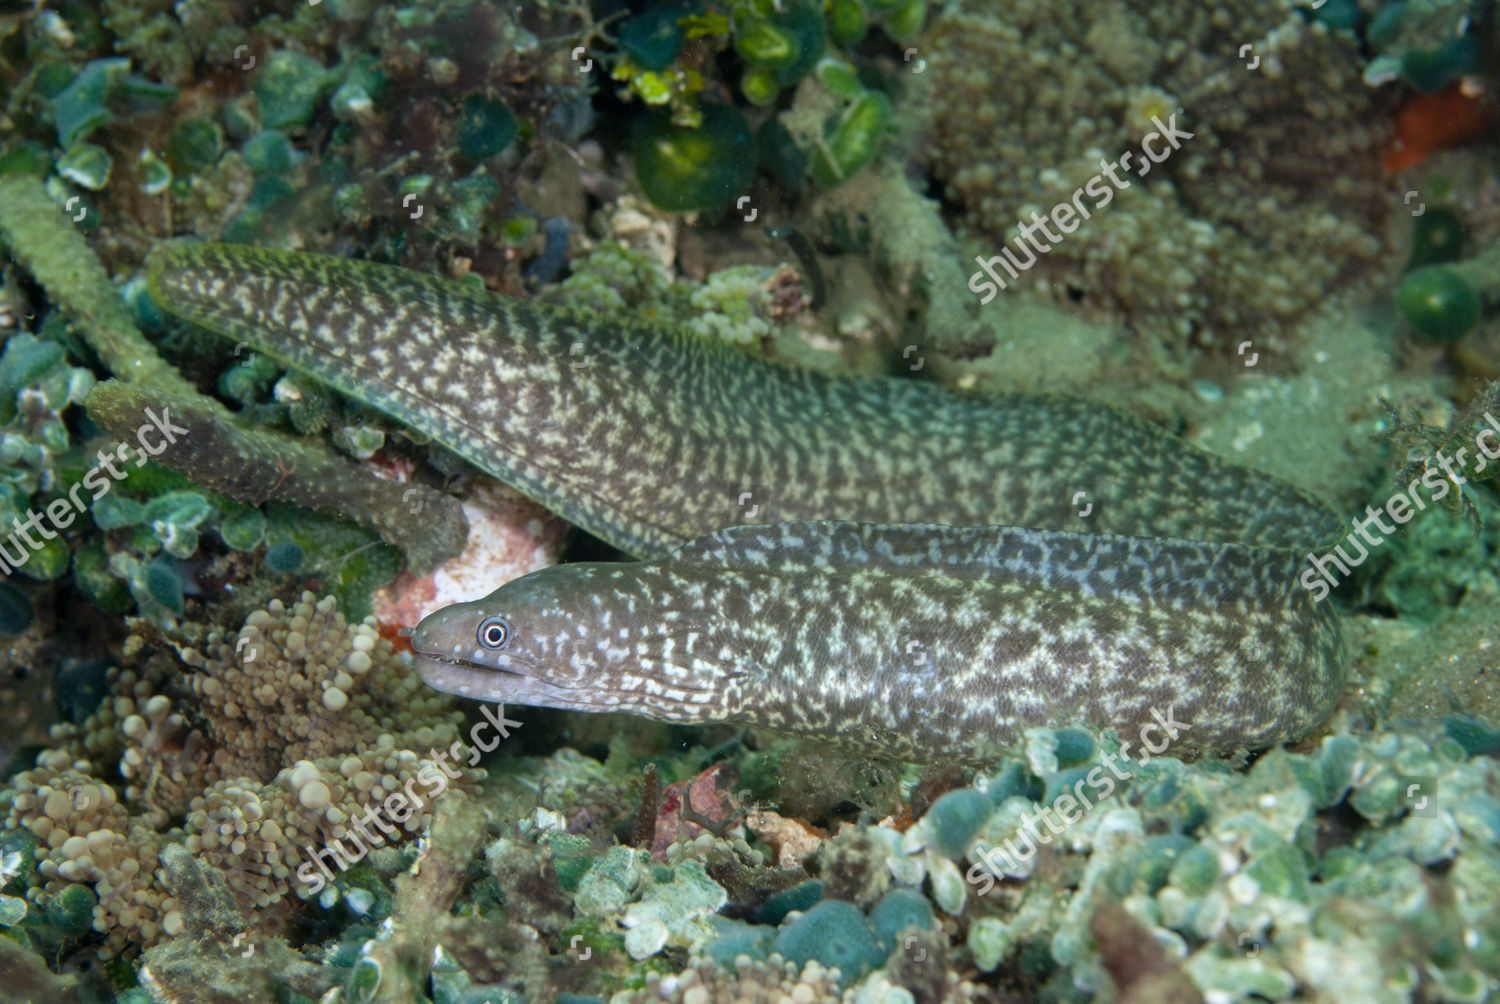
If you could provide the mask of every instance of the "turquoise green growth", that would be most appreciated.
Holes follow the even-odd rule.
[[[823,648],[778,647],[758,678],[731,663],[678,682],[639,666],[673,664],[665,636],[638,635],[637,669],[579,684],[579,663],[538,655],[534,675],[517,677],[470,651],[490,601],[454,606],[423,623],[413,644],[450,668],[431,667],[430,682],[472,696],[598,710],[628,710],[676,721],[739,720],[909,755],[974,747],[993,738],[998,713],[1017,726],[1078,711],[1119,727],[1175,704],[1198,746],[1262,744],[1306,732],[1336,701],[1344,673],[1336,612],[1296,585],[1306,551],[1342,535],[1338,517],[1291,486],[1215,458],[1141,421],[1094,404],[1057,398],[959,396],[913,380],[851,380],[770,365],[699,337],[506,298],[387,266],[264,249],[195,244],[160,250],[151,261],[151,292],[166,309],[312,374],[437,441],[609,543],[633,554],[668,559],[638,566],[569,566],[526,578],[536,590],[514,596],[520,610],[548,618],[580,594],[601,597],[575,629],[613,622],[627,640],[652,612],[629,603],[672,594],[712,613],[713,651],[732,651],[769,623],[754,610],[825,612]],[[947,670],[952,716],[915,721],[902,708],[940,672],[874,658],[907,607],[922,616],[930,653],[949,647],[965,672]],[[984,672],[996,659],[950,629],[964,603],[1007,646],[1005,679]],[[1058,707],[1041,692],[1039,666],[1090,668],[1073,707]],[[720,527],[792,520],[909,524],[881,529],[818,521],[791,535],[702,537]],[[863,591],[857,612],[829,592],[841,568]],[[710,588],[743,579],[746,591],[736,600]],[[1026,530],[966,531],[960,527],[1000,525]]]

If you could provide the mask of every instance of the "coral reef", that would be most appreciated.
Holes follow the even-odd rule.
[[[1482,1001],[1500,994],[1500,700],[1492,679],[1500,611],[1493,463],[1456,461],[1448,503],[1390,537],[1338,589],[1356,677],[1324,732],[1293,747],[1222,759],[1122,758],[1119,737],[1072,728],[1034,730],[987,769],[903,766],[723,724],[679,725],[452,702],[419,683],[399,628],[548,564],[619,557],[423,436],[277,360],[168,318],[144,276],[146,254],[167,241],[209,239],[393,263],[613,323],[670,326],[769,360],[988,391],[1064,390],[1131,406],[1216,452],[1309,487],[1352,514],[1423,474],[1499,416],[1500,186],[1493,175],[1497,20],[1466,0],[1110,4],[1097,0],[682,0],[611,2],[104,0],[5,6],[0,24],[0,527],[48,513],[59,532],[0,555],[0,996],[81,1004],[385,1002],[389,1004],[1048,1001]],[[1167,121],[1180,146],[1071,230],[992,303],[970,282],[974,269]],[[94,459],[165,411],[184,433],[152,459],[128,447],[103,493]]]
[[[639,318],[666,326],[677,326],[701,337],[720,340],[749,349],[761,350],[810,306],[798,273],[789,266],[739,265],[718,270],[698,286],[671,282],[664,268],[647,252],[607,238],[574,262],[572,275],[539,297],[580,309],[608,312],[630,309]]]
[[[478,947],[483,938],[510,938],[483,909],[446,918],[439,927],[460,971],[499,994],[524,985],[527,997],[586,991],[614,1001],[818,1000],[883,1001],[996,999],[995,994],[1082,1000],[1115,986],[1127,1000],[1304,999],[1354,989],[1369,1000],[1397,1000],[1417,981],[1464,1000],[1500,976],[1495,948],[1500,918],[1485,892],[1500,867],[1494,852],[1500,779],[1496,773],[1494,732],[1454,718],[1445,733],[1332,735],[1307,752],[1273,751],[1243,775],[1225,764],[1188,765],[1167,755],[1128,764],[1129,776],[1102,792],[1105,763],[1121,764],[1118,739],[1077,730],[1036,730],[1005,765],[937,798],[903,834],[894,820],[852,828],[814,850],[809,866],[824,877],[758,900],[748,920],[725,919],[741,894],[722,857],[652,866],[645,852],[620,846],[599,852],[599,820],[576,835],[561,829],[571,799],[550,796],[535,818],[490,844],[484,855],[503,902],[525,910],[543,937],[572,957],[542,961],[530,947],[498,954]],[[879,884],[857,901],[835,895],[850,879]],[[1079,790],[1098,797],[1080,811],[1063,800]],[[388,953],[380,964],[382,984],[402,972]],[[1146,937],[1158,950],[1133,949]]]
[[[101,362],[122,380],[149,381],[162,390],[182,394],[195,394],[194,388],[180,377],[139,332],[126,306],[115,293],[102,264],[41,182],[25,175],[0,178],[0,239],[41,285],[47,289],[64,314],[76,320]]]
[[[181,647],[182,663],[192,671],[179,678],[159,659],[116,674],[103,705],[81,725],[54,726],[55,746],[13,779],[6,826],[28,832],[38,841],[34,898],[57,897],[71,882],[89,885],[99,899],[92,923],[115,952],[183,933],[183,918],[165,889],[157,858],[166,845],[180,843],[216,871],[256,925],[272,932],[291,919],[289,909],[270,909],[294,892],[305,898],[332,881],[333,872],[316,853],[335,845],[335,862],[361,859],[371,843],[401,842],[429,824],[437,794],[459,800],[483,774],[461,763],[468,755],[458,738],[462,717],[445,698],[424,689],[370,622],[348,625],[331,600],[306,595],[289,607],[277,601],[251,615],[236,636],[210,633],[199,647]],[[461,762],[450,775],[439,772],[439,751]],[[366,830],[382,810],[398,825]],[[415,801],[398,814],[390,799]]]
[[[996,329],[988,326],[978,299],[971,295],[958,243],[943,220],[936,203],[918,193],[904,173],[887,164],[863,173],[850,184],[819,197],[812,211],[825,238],[835,241],[840,234],[858,234],[880,275],[889,279],[882,291],[892,298],[897,316],[912,315],[897,334],[907,343],[902,360],[909,360],[913,351],[929,346],[959,358],[990,352],[996,341]]]
[[[506,582],[543,567],[558,563],[567,534],[567,526],[540,506],[497,482],[478,476],[463,501],[464,516],[470,528],[470,546],[424,575],[408,570],[376,594],[373,608],[380,623],[394,625],[414,625],[433,611],[450,604],[480,598]],[[414,504],[412,516],[420,516],[423,508]]]
[[[263,999],[285,991],[311,998],[326,991],[334,981],[332,973],[306,960],[278,938],[254,938],[248,948],[234,952],[239,963],[230,967],[213,963],[247,940],[244,916],[218,872],[180,845],[170,844],[162,848],[160,879],[178,905],[183,919],[183,932],[148,951],[139,971],[142,988],[154,999],[186,999],[224,1004],[235,1001]],[[129,991],[119,999],[127,1000],[133,995]]]
[[[1421,335],[1436,341],[1455,341],[1470,333],[1480,322],[1482,305],[1500,300],[1500,285],[1496,279],[1496,269],[1500,262],[1500,242],[1490,246],[1474,257],[1448,264],[1423,264],[1408,272],[1396,288],[1396,304],[1408,324]]]
[[[1333,735],[1312,753],[1273,752],[1260,759],[1242,780],[1223,768],[1189,768],[1167,757],[1136,767],[1118,788],[1102,767],[1111,744],[1080,758],[1064,733],[1038,732],[1027,752],[1045,797],[1016,793],[1027,771],[1016,766],[981,784],[996,808],[955,828],[930,812],[902,837],[903,854],[891,862],[909,880],[927,878],[941,910],[970,917],[967,944],[982,971],[1028,955],[1028,945],[1050,944],[1050,965],[1021,971],[1038,986],[1104,987],[1098,959],[1089,950],[1088,919],[1112,896],[1162,942],[1199,989],[1236,999],[1250,992],[1268,996],[1357,994],[1368,1000],[1400,1000],[1418,980],[1464,998],[1498,977],[1492,933],[1500,916],[1480,890],[1500,865],[1494,853],[1496,762],[1443,735]],[[1474,931],[1465,947],[1440,959],[1431,955],[1435,939],[1460,938],[1459,931]],[[961,877],[941,843],[964,845],[968,870]],[[1081,812],[1061,801],[1079,790],[1098,798]],[[1340,828],[1329,825],[1338,810],[1352,814]]]
[[[1243,338],[1259,346],[1281,344],[1281,327],[1315,307],[1332,287],[1383,278],[1390,264],[1384,221],[1392,201],[1378,159],[1387,137],[1382,98],[1364,86],[1357,42],[1350,34],[1307,21],[1291,3],[1268,0],[1231,8],[1078,2],[1058,4],[964,3],[933,24],[920,45],[933,74],[927,159],[963,212],[962,219],[982,259],[994,256],[1036,212],[1045,216],[1102,172],[1101,162],[1137,149],[1159,119],[1191,133],[1165,162],[1120,190],[1067,233],[1016,284],[1112,317],[1178,347],[1194,344],[1225,350]]]

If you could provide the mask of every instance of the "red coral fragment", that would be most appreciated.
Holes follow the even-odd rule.
[[[1415,94],[1406,100],[1396,114],[1394,137],[1382,160],[1384,171],[1396,173],[1418,165],[1437,150],[1452,147],[1482,135],[1488,130],[1494,118],[1494,108],[1477,92],[1459,82],[1433,94]]]

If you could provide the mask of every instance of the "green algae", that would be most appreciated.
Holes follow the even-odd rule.
[[[1473,73],[1481,62],[1482,44],[1477,35],[1466,34],[1459,37],[1446,40],[1438,45],[1428,48],[1414,47],[1406,50],[1401,57],[1400,72],[1403,79],[1420,93],[1434,93],[1443,89],[1465,74]]]
[[[129,71],[130,62],[126,59],[112,58],[91,61],[62,89],[51,97],[51,111],[59,146],[70,148],[113,119],[113,114],[106,103]]]
[[[1443,206],[1431,206],[1413,222],[1412,251],[1406,267],[1409,271],[1428,265],[1449,263],[1462,257],[1465,244],[1465,229],[1458,215],[1453,209]]]
[[[821,880],[815,879],[800,883],[768,897],[757,909],[753,919],[759,924],[780,925],[787,915],[794,911],[805,911],[810,909],[823,898],[825,885]]]
[[[632,143],[638,178],[647,196],[661,208],[677,211],[723,208],[748,188],[752,176],[755,154],[747,122],[742,114],[730,106],[710,104],[702,108],[700,124],[693,128],[675,124],[667,113],[655,113],[642,118],[633,126]]]
[[[224,148],[223,130],[213,121],[200,118],[190,118],[180,122],[169,136],[164,149],[166,160],[172,170],[181,175],[193,174],[207,169],[216,164]]]
[[[878,145],[889,125],[894,110],[886,95],[873,91],[862,94],[838,116],[828,122],[823,142],[814,149],[811,169],[813,178],[826,187],[834,187],[850,179],[872,161],[878,152]]]
[[[252,551],[265,539],[267,523],[265,515],[258,507],[243,506],[225,516],[218,528],[221,537],[227,547],[237,551]]]
[[[754,108],[775,108],[782,96],[820,68],[832,65],[847,66],[850,85],[831,88],[850,105],[827,125],[827,136],[798,140],[819,184],[830,187],[843,183],[870,162],[890,124],[892,110],[885,96],[858,83],[857,71],[845,53],[829,45],[854,46],[865,33],[872,15],[860,0],[835,4],[738,2],[727,14],[691,12],[691,4],[660,4],[626,20],[619,32],[621,55],[611,74],[626,85],[625,93],[660,111],[641,113],[633,123],[637,175],[647,196],[658,206],[675,211],[717,208],[726,201],[720,186],[734,194],[748,186],[748,176],[729,186],[720,179],[733,166],[748,172],[754,169],[754,155],[746,159],[725,140],[714,142],[701,131],[724,117],[723,106],[700,99],[707,85],[700,65],[685,54],[684,44],[693,39],[711,39],[732,51],[741,64],[735,70],[740,98]],[[872,13],[891,38],[904,41],[918,34],[926,15],[926,5],[916,1]],[[670,190],[691,186],[694,192],[674,199]],[[659,157],[651,158],[647,137],[659,148]],[[781,157],[782,151],[767,150],[767,157]],[[767,118],[762,129],[778,120]]]
[[[944,794],[932,806],[925,817],[931,826],[935,848],[952,859],[962,856],[970,843],[992,811],[993,805],[988,794],[971,788],[964,788]]]
[[[515,138],[519,127],[516,117],[502,101],[480,95],[472,95],[464,100],[458,124],[456,143],[459,153],[468,160],[477,161],[496,155],[508,147]]]
[[[936,924],[933,910],[929,901],[915,890],[897,888],[887,893],[869,912],[868,921],[878,940],[884,954],[888,956],[899,945],[899,937],[908,930],[932,930]]]
[[[686,36],[680,22],[687,12],[688,5],[683,3],[659,3],[625,20],[617,31],[617,41],[623,53],[637,65],[648,71],[659,72],[668,68],[681,52]]]
[[[1411,271],[1401,282],[1396,291],[1396,304],[1405,320],[1420,334],[1434,341],[1452,341],[1462,338],[1474,328],[1480,317],[1480,304],[1475,291],[1463,277],[1451,269],[1441,265],[1426,265]]]
[[[57,169],[60,176],[89,191],[98,192],[105,188],[109,183],[114,164],[112,156],[104,147],[88,142],[79,142],[69,147],[57,162]]]
[[[271,129],[296,128],[307,125],[315,111],[334,84],[333,76],[315,59],[297,52],[282,50],[271,54],[257,80],[255,88],[262,124]]]
[[[884,959],[880,944],[862,912],[853,904],[838,900],[825,900],[783,926],[772,943],[772,950],[801,967],[809,961],[816,960],[829,967],[839,967],[842,985],[847,986],[878,966]]]

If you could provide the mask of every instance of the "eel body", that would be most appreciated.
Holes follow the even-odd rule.
[[[482,600],[445,607],[424,620],[411,639],[425,680],[439,689],[471,697],[589,711],[620,710],[671,721],[734,721],[836,742],[853,750],[906,759],[984,761],[1027,726],[1087,720],[1132,738],[1174,721],[1173,752],[1261,746],[1305,732],[1323,718],[1339,696],[1339,631],[1331,605],[1315,603],[1295,580],[1296,555],[1269,556],[1252,546],[991,527],[795,522],[730,528],[698,539],[664,559],[638,563],[583,563],[554,566],[513,581]]]
[[[391,267],[311,255],[218,245],[181,245],[156,253],[150,289],[167,310],[263,351],[418,430],[643,563],[545,569],[480,601],[434,613],[413,638],[429,683],[477,698],[603,711],[624,710],[675,721],[742,721],[923,760],[980,748],[1026,725],[1076,719],[1127,730],[1154,707],[1192,725],[1184,740],[1207,750],[1262,745],[1304,734],[1330,711],[1344,680],[1337,614],[1297,583],[1303,553],[1343,534],[1335,514],[1289,485],[1219,459],[1142,421],[1092,403],[1052,397],[957,395],[914,380],[856,380],[779,367],[685,334],[521,302]],[[516,639],[567,635],[566,654],[496,662],[476,648],[474,631],[487,616],[504,617]],[[681,619],[696,626],[694,650],[667,629]]]

